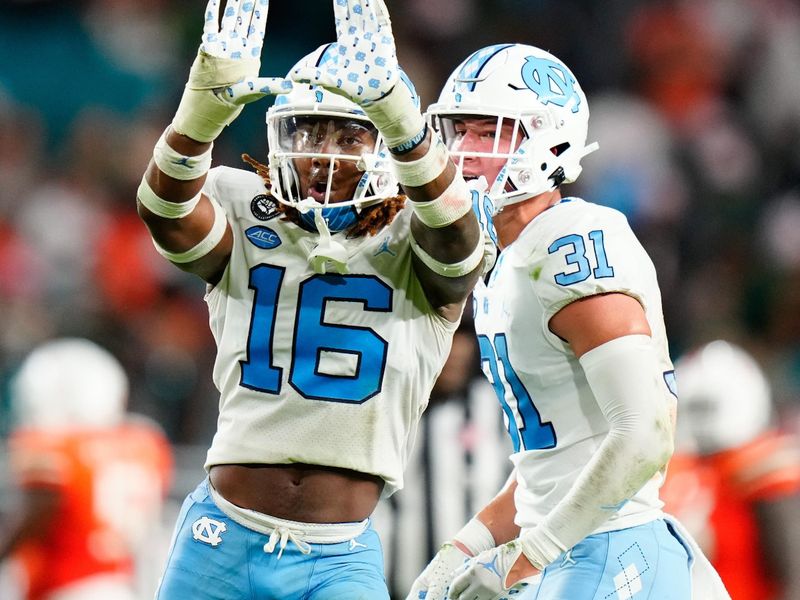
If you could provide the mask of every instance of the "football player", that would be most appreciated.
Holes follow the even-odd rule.
[[[513,444],[514,475],[502,492],[444,546],[415,583],[408,598],[487,600],[514,592],[519,599],[691,598],[690,566],[703,558],[677,524],[664,518],[658,493],[672,449],[676,394],[654,265],[620,212],[562,193],[562,186],[579,178],[582,158],[597,147],[586,144],[589,114],[586,98],[573,73],[557,57],[532,46],[501,43],[472,53],[452,74],[428,116],[462,166],[465,177],[486,177],[495,207],[493,222],[501,252],[488,281],[479,281],[474,294],[474,314],[483,370],[497,393]],[[706,560],[704,575],[717,589],[698,598],[727,597]]]
[[[667,510],[679,517],[701,545],[735,600],[768,600],[800,597],[800,497],[800,445],[796,435],[778,430],[773,419],[770,385],[761,367],[743,348],[723,340],[716,340],[690,351],[676,363],[676,374],[679,382],[681,407],[676,436],[676,453],[670,464],[662,495]]]
[[[134,600],[138,595],[135,567],[144,547],[151,552],[153,536],[159,532],[161,506],[171,477],[171,452],[165,437],[155,424],[125,414],[129,380],[118,361],[107,351],[86,339],[66,338],[44,343],[27,357],[14,380],[11,402],[19,422],[9,439],[10,469],[22,493],[20,511],[6,516],[0,539],[0,559],[10,556],[27,600]]]
[[[210,324],[218,349],[213,379],[221,394],[218,427],[205,463],[209,475],[184,502],[158,596],[163,599],[258,599],[388,598],[380,544],[368,518],[382,495],[390,495],[403,485],[403,469],[431,389],[445,361],[467,297],[491,252],[473,209],[473,197],[440,140],[424,123],[413,88],[398,66],[388,13],[381,0],[334,0],[337,40],[304,57],[285,79],[257,77],[267,15],[267,1],[210,0],[200,49],[175,117],[159,141],[138,192],[139,211],[161,253],[173,263],[207,281]],[[223,167],[209,170],[213,142],[246,103],[269,94],[280,94],[268,114],[269,164],[252,172]]]

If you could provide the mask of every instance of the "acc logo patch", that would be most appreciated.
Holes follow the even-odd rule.
[[[521,73],[524,84],[537,95],[540,102],[545,105],[551,103],[563,108],[571,101],[571,111],[574,113],[578,112],[581,100],[576,88],[577,80],[561,65],[548,59],[528,56]]]
[[[282,242],[277,233],[271,229],[265,226],[254,226],[247,229],[245,233],[250,242],[256,246],[263,249],[273,249],[279,246]]]
[[[251,201],[251,212],[255,218],[262,221],[266,221],[276,217],[279,213],[274,201],[267,195],[261,194],[254,197]]]
[[[225,523],[203,516],[192,524],[193,539],[210,545],[214,548],[222,542],[221,534],[226,531],[227,528]]]

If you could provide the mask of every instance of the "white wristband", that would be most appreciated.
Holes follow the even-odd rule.
[[[175,179],[183,181],[196,179],[206,174],[211,167],[213,145],[202,154],[193,156],[184,155],[174,150],[165,139],[169,128],[166,129],[154,147],[153,155],[156,166],[167,175]]]
[[[402,80],[399,80],[385,97],[362,106],[363,110],[382,135],[385,142],[389,149],[402,148],[404,144],[415,138],[419,133],[425,129],[425,121],[413,97],[409,88]]]
[[[558,540],[548,531],[546,527],[540,525],[520,537],[519,540],[522,552],[536,569],[543,570],[557,558],[562,552],[566,551],[567,547]]]
[[[199,259],[205,256],[219,244],[225,234],[227,223],[227,219],[223,208],[213,198],[208,197],[213,207],[215,215],[214,222],[210,230],[203,240],[193,247],[183,252],[174,252],[166,250],[162,247],[153,239],[153,243],[157,251],[171,262],[181,264],[188,263]]]
[[[422,186],[432,181],[442,173],[450,160],[449,154],[445,145],[437,134],[433,134],[428,150],[424,156],[416,160],[406,162],[398,160],[390,153],[392,168],[400,184],[415,187]]]
[[[432,271],[442,276],[454,278],[463,276],[468,274],[475,270],[483,261],[484,257],[484,248],[483,239],[481,238],[472,253],[467,257],[461,261],[454,263],[444,263],[430,256],[417,242],[409,230],[409,239],[412,250],[425,265]]]
[[[431,228],[440,228],[452,224],[472,210],[472,194],[463,178],[460,174],[456,174],[452,182],[438,198],[427,202],[412,202],[410,206],[422,223]]]
[[[137,197],[140,203],[155,215],[169,219],[176,219],[184,217],[191,213],[200,201],[201,193],[184,202],[176,202],[164,200],[155,193],[147,182],[146,176],[143,177],[137,192]]]
[[[496,543],[491,531],[487,528],[485,524],[475,517],[466,523],[463,528],[456,533],[453,539],[457,541],[467,548],[474,557],[481,552],[495,547]]]

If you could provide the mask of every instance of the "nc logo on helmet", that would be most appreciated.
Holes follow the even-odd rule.
[[[561,107],[571,106],[571,112],[577,113],[581,102],[580,96],[576,88],[577,81],[561,64],[548,59],[529,56],[522,68],[521,74],[524,84],[537,95],[540,102],[545,105],[551,103]]]

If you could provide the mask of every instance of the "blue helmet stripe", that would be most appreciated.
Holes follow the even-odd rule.
[[[474,91],[477,82],[475,81],[486,64],[498,53],[514,45],[515,44],[496,44],[479,50],[475,52],[466,60],[456,76],[455,91]]]

